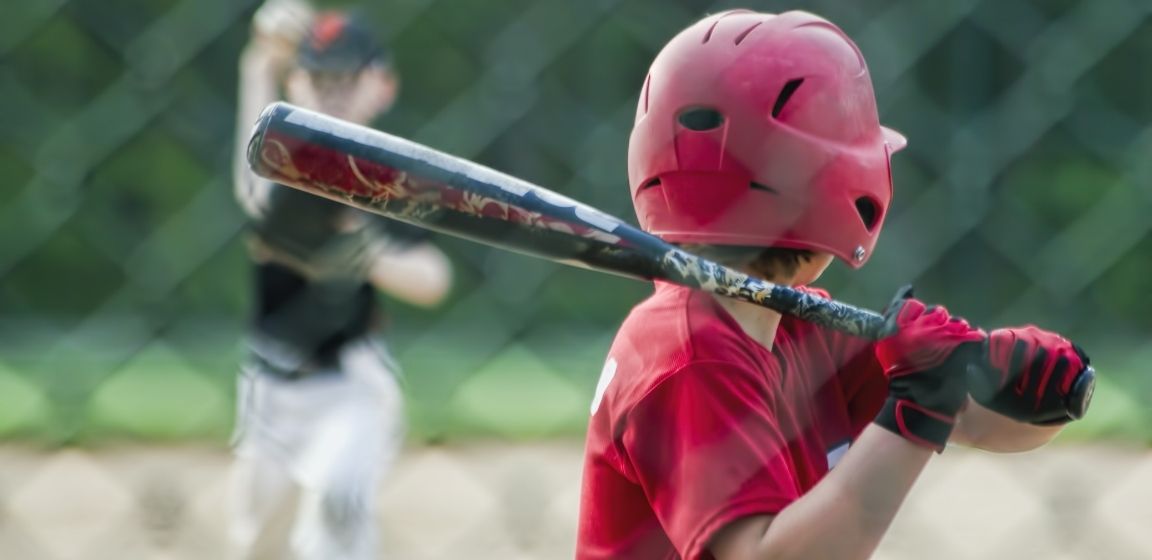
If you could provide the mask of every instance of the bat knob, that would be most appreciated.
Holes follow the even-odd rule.
[[[1078,420],[1084,417],[1087,412],[1093,396],[1096,378],[1095,369],[1087,365],[1074,382],[1065,402],[1068,415],[1072,420]]]

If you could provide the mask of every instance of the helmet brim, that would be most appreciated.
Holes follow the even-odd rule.
[[[908,142],[907,138],[901,133],[893,129],[887,127],[881,126],[883,137],[885,142],[888,147],[890,154],[895,153],[903,149],[907,146]]]

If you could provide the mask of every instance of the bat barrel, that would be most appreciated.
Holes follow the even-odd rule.
[[[404,139],[279,102],[267,107],[254,127],[247,154],[249,165],[258,176],[399,221],[527,254],[636,278],[651,279],[656,274],[654,257],[664,251],[664,243],[607,214],[536,185]]]

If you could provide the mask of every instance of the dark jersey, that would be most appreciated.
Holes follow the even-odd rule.
[[[254,274],[255,301],[251,340],[251,350],[270,367],[290,373],[306,368],[332,365],[344,344],[368,333],[381,317],[375,291],[367,280],[372,264],[382,252],[405,248],[426,238],[424,230],[370,214],[284,186],[265,183],[252,185],[262,192],[254,193],[247,207],[252,219],[250,246],[256,264]]]

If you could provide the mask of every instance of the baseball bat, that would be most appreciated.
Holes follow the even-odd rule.
[[[373,213],[432,230],[559,262],[644,280],[659,279],[751,302],[856,336],[876,339],[885,335],[885,319],[879,314],[756,278],[692,254],[605,213],[544,188],[466,160],[457,158],[411,141],[281,102],[268,106],[255,124],[246,156],[253,171],[264,178]]]
[[[567,264],[644,280],[658,279],[752,303],[851,335],[876,340],[890,333],[883,315],[760,279],[683,250],[603,212],[546,189],[480,165],[398,137],[278,101],[266,108],[254,126],[246,154],[252,170],[261,177],[392,219],[490,245]],[[1086,412],[1094,384],[1094,371],[1089,367],[1078,378],[1066,403],[1070,418],[1079,418]]]

